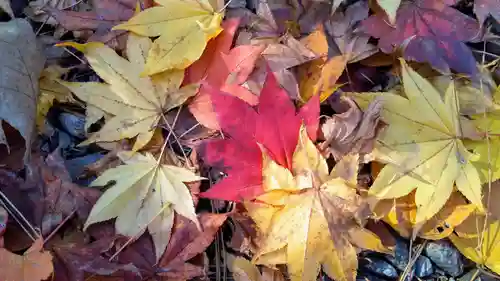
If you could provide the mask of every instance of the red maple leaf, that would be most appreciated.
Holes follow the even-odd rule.
[[[319,115],[319,97],[315,96],[298,112],[284,89],[280,87],[273,73],[269,71],[262,91],[259,97],[259,104],[254,108],[249,104],[242,100],[208,85],[202,86],[210,95],[221,129],[228,138],[206,142],[201,152],[207,164],[221,168],[227,173],[227,177],[222,180],[207,191],[201,194],[202,197],[238,201],[245,199],[252,199],[263,193],[262,185],[262,153],[259,144],[263,147],[276,163],[290,169],[292,164],[292,157],[298,141],[300,127],[303,121],[310,138],[315,140],[317,135]]]
[[[186,76],[184,80],[184,84],[196,83],[203,82],[241,99],[252,105],[257,103],[258,98],[241,84],[245,82],[252,71],[256,62],[264,48],[263,46],[243,45],[231,49],[235,33],[239,23],[238,19],[225,20],[222,25],[224,29],[222,33],[208,43],[207,47],[199,60],[186,69]],[[189,110],[201,124],[210,129],[220,129],[212,104],[209,93],[202,87],[199,92],[189,104]]]
[[[448,6],[455,1],[449,0],[418,0],[405,3],[399,8],[395,25],[391,26],[385,13],[381,13],[371,16],[363,22],[363,29],[373,37],[380,38],[379,47],[386,53],[391,53],[394,48],[404,47],[404,55],[406,59],[429,63],[435,68],[445,73],[450,73],[450,68],[458,72],[473,75],[477,73],[476,62],[471,51],[464,43],[473,40],[478,36],[480,28],[476,20]]]

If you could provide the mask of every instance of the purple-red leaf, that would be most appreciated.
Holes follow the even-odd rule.
[[[474,2],[474,12],[476,15],[480,23],[483,24],[487,17],[490,15],[497,21],[500,22],[500,0],[477,0],[475,1]]]
[[[455,9],[448,6],[451,2],[438,0],[416,0],[402,4],[398,11],[395,25],[391,26],[386,15],[381,13],[372,16],[363,22],[363,27],[365,31],[374,37],[379,38],[379,47],[386,53],[390,53],[396,48],[402,48],[406,59],[422,62],[428,62],[435,68],[445,73],[450,73],[450,68],[458,72],[473,75],[477,73],[476,63],[471,51],[463,42],[475,40],[479,33],[480,26],[476,20],[461,13]]]

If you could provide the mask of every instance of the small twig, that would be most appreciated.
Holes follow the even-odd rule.
[[[66,7],[62,8],[62,10],[72,9],[74,7],[78,5],[84,1],[85,0],[78,0],[78,1]]]
[[[490,277],[494,278],[498,280],[500,280],[500,277],[497,275],[491,273],[484,269],[479,267],[478,269],[480,272],[481,273],[489,276]]]
[[[172,125],[172,130],[169,130],[169,132],[166,137],[159,156],[158,159],[158,163],[161,163],[162,156],[166,147],[166,146],[169,142],[168,141],[170,137],[173,133],[173,127],[174,129],[177,122],[179,114],[181,110],[182,104],[180,107],[179,105],[178,111]],[[162,112],[162,116],[166,121],[166,118]],[[170,144],[169,147],[173,150]]]
[[[65,217],[63,221],[61,221],[55,229],[44,239],[43,244],[47,243],[57,232],[76,212],[78,210],[74,209],[70,214]]]
[[[165,115],[163,114],[162,113],[162,117],[165,123],[168,128],[168,130],[172,132],[172,136],[173,136],[175,140],[178,144],[181,149],[180,149],[183,155],[185,161],[188,166],[190,167],[193,165],[191,165],[189,160],[186,154],[182,148],[182,145],[177,136],[173,130],[173,128],[168,122]],[[179,111],[180,113],[180,110]],[[176,117],[177,119],[177,116]]]
[[[407,277],[414,265],[418,258],[421,254],[427,243],[427,239],[424,243],[420,244],[416,250],[414,255],[412,257],[412,252],[410,248],[410,257],[409,262],[399,279],[401,281],[406,280]]]
[[[219,14],[223,12],[229,5],[233,0],[229,0],[217,13],[219,13]]]
[[[186,135],[192,131],[196,128],[202,124],[199,123],[197,123],[194,125],[179,136],[179,139],[181,139]]]
[[[29,232],[29,231],[14,213],[8,208],[4,202],[0,200],[0,203],[5,210],[7,210],[7,211],[18,224],[29,237],[31,239],[34,241],[37,239]]]
[[[472,49],[473,52],[483,54],[483,56],[486,55],[491,56],[496,58],[500,58],[500,55],[495,54],[484,51],[476,50]]]
[[[37,30],[35,33],[35,36],[38,36],[39,34],[39,33],[48,21],[49,20],[51,16],[49,15],[48,15],[42,24]]]
[[[78,57],[76,54],[71,51],[66,47],[63,47],[64,50],[69,53],[76,58],[83,64],[87,64],[87,62]]]
[[[39,237],[41,236],[39,232],[35,230],[35,229],[31,224],[25,217],[8,198],[4,193],[0,191],[0,194],[1,200],[0,200],[7,210],[14,218],[23,229],[30,238],[34,241]],[[28,233],[30,232],[23,226],[23,224],[19,221],[16,220],[20,218],[21,219],[32,233]],[[11,208],[13,210],[15,211],[11,211]]]

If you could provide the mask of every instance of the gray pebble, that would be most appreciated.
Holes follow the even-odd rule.
[[[445,272],[453,277],[457,277],[463,273],[463,263],[461,255],[458,250],[451,245],[448,241],[442,240],[437,241],[429,241],[426,246],[424,250],[426,256],[431,259],[434,264],[444,270]]]

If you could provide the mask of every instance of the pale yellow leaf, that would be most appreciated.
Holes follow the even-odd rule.
[[[200,57],[206,45],[207,41],[216,36],[222,31],[220,25],[223,15],[219,12],[215,10],[220,7],[212,7],[208,0],[202,0],[198,1],[192,0],[183,1],[179,0],[157,0],[156,2],[161,5],[149,8],[134,16],[127,22],[114,27],[114,29],[128,30],[144,36],[154,37],[159,36],[154,42],[152,46],[149,50],[148,56],[143,74],[151,75],[172,69],[183,69],[187,67]]]
[[[388,163],[381,171],[370,189],[369,193],[380,199],[396,198],[404,196],[416,189],[416,198],[417,208],[416,223],[422,223],[434,216],[446,203],[456,183],[459,191],[479,209],[483,209],[481,199],[481,186],[478,172],[472,164],[473,156],[464,146],[464,141],[474,137],[474,132],[468,129],[473,127],[470,120],[462,119],[459,113],[459,100],[453,82],[448,87],[445,94],[441,95],[429,82],[412,69],[402,60],[402,73],[405,98],[397,93],[369,93],[356,95],[356,100],[360,102],[360,106],[364,107],[370,101],[377,97],[383,102],[382,118],[388,125],[379,138],[376,147],[383,156],[377,159]]]
[[[95,109],[90,112],[88,123],[99,119],[106,113],[112,116],[99,131],[91,135],[83,145],[95,142],[111,142],[126,138],[139,137],[133,148],[134,152],[140,149],[149,142],[156,127],[165,112],[184,103],[188,98],[196,93],[197,87],[190,86],[179,89],[185,73],[179,70],[166,72],[152,77],[139,77],[142,69],[146,63],[145,53],[151,48],[152,44],[150,38],[129,34],[126,51],[128,60],[121,57],[110,48],[101,43],[94,42],[85,44],[65,43],[60,45],[71,46],[82,51],[93,69],[106,83],[89,82],[85,83],[76,83],[62,82],[77,96]],[[103,110],[101,115],[97,109]]]
[[[168,243],[173,217],[173,211],[191,220],[199,226],[190,192],[184,183],[201,180],[202,178],[187,170],[178,167],[158,164],[157,160],[150,154],[135,154],[125,159],[126,164],[107,170],[93,182],[91,186],[102,186],[115,183],[99,199],[93,207],[85,224],[85,228],[94,223],[118,217],[115,224],[117,233],[131,237],[135,237],[148,228],[155,242],[156,258],[160,258]]]

